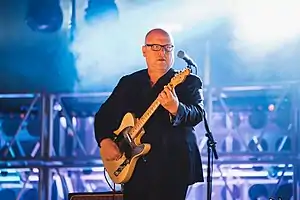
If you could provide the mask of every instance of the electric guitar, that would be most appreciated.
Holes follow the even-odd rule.
[[[115,137],[113,140],[118,146],[122,155],[118,160],[108,161],[105,159],[102,159],[105,168],[109,176],[114,183],[119,184],[128,182],[132,175],[136,165],[138,159],[147,154],[151,148],[151,144],[141,143],[141,139],[145,132],[143,127],[149,119],[159,106],[160,104],[157,98],[155,100],[146,111],[139,119],[135,118],[134,114],[130,113],[125,114],[118,129],[114,131]],[[182,83],[191,72],[189,68],[183,70],[178,72],[170,81],[167,86],[171,88],[171,89],[175,88],[178,84]],[[103,153],[100,147],[100,154],[102,158],[103,158]]]

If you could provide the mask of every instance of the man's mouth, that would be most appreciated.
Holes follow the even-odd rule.
[[[159,59],[157,60],[159,61],[165,61],[165,59],[161,58]]]

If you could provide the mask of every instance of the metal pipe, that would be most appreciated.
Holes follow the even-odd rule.
[[[63,103],[60,98],[57,98],[57,102],[58,100],[60,104],[63,109],[62,110],[62,111],[65,115],[66,120],[68,125],[69,125],[69,128],[73,131],[74,135],[75,138],[78,143],[78,144],[80,148],[84,154],[85,155],[87,155],[86,149],[85,148],[77,133],[76,132],[76,131],[73,125],[72,126],[72,121],[70,117],[66,111],[66,109]]]
[[[300,140],[299,133],[300,135],[300,108],[299,104],[300,100],[300,84],[295,84],[293,88],[292,101],[292,118],[293,130],[292,139],[292,149],[296,156],[297,154],[297,161],[298,159],[299,161],[300,150],[299,144]],[[300,189],[300,174],[299,169],[300,165],[298,161],[293,166],[293,199],[296,200],[300,200],[300,193],[299,195]]]
[[[4,158],[7,154],[9,150],[15,142],[16,141],[16,137],[21,130],[24,123],[28,118],[33,108],[37,101],[39,96],[35,96],[35,97],[31,103],[29,108],[24,117],[21,121],[21,123],[19,125],[17,130],[9,144],[6,148],[3,154],[3,156]]]
[[[41,157],[46,161],[50,159],[52,154],[53,131],[53,97],[54,96],[46,94],[42,96],[42,113],[41,111],[42,117],[42,124],[41,129],[42,127],[41,136]],[[47,200],[51,200],[52,184],[52,178],[53,180],[52,174],[52,170],[47,166],[43,166],[39,168],[39,189],[38,196],[39,194],[39,199]]]
[[[0,94],[0,99],[6,99],[13,98],[11,99],[22,98],[33,98],[37,96],[39,97],[41,95],[37,94],[29,94],[25,93],[23,94]]]
[[[83,97],[89,98],[87,97],[107,97],[112,93],[110,92],[94,92],[92,93],[66,93],[56,94],[57,98],[70,98],[74,97],[78,98]]]
[[[70,42],[73,42],[75,38],[75,33],[77,25],[76,22],[76,0],[71,0],[71,12],[70,27]]]

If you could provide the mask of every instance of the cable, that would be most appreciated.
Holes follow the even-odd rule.
[[[213,172],[214,159],[214,155],[212,152],[211,155],[211,168],[210,172],[211,170],[210,177],[211,175],[210,180],[211,178],[210,182],[211,181],[210,187],[211,187],[210,191],[212,191],[212,187],[214,186],[212,186]]]
[[[112,190],[113,194],[113,200],[115,200],[115,196],[116,192],[115,187],[116,189],[116,185],[117,184],[113,183],[113,186],[110,184],[106,175],[106,170],[104,167],[104,176],[107,183],[111,190]]]
[[[115,200],[115,196],[116,192],[113,192],[113,200]],[[116,184],[114,182],[113,186],[114,184],[114,191],[116,191],[115,188]]]
[[[195,74],[198,75],[198,71],[197,67],[193,66],[195,70]]]
[[[188,67],[191,71],[192,73],[193,71],[193,67],[195,69],[195,73],[194,74],[198,75],[198,71],[197,67],[196,67],[192,65],[188,65]]]

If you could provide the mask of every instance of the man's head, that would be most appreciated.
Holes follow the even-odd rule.
[[[153,29],[149,31],[146,35],[145,40],[145,44],[142,48],[143,55],[146,59],[147,64],[149,72],[150,71],[165,72],[172,67],[174,60],[174,45],[172,37],[168,32],[162,29]]]

